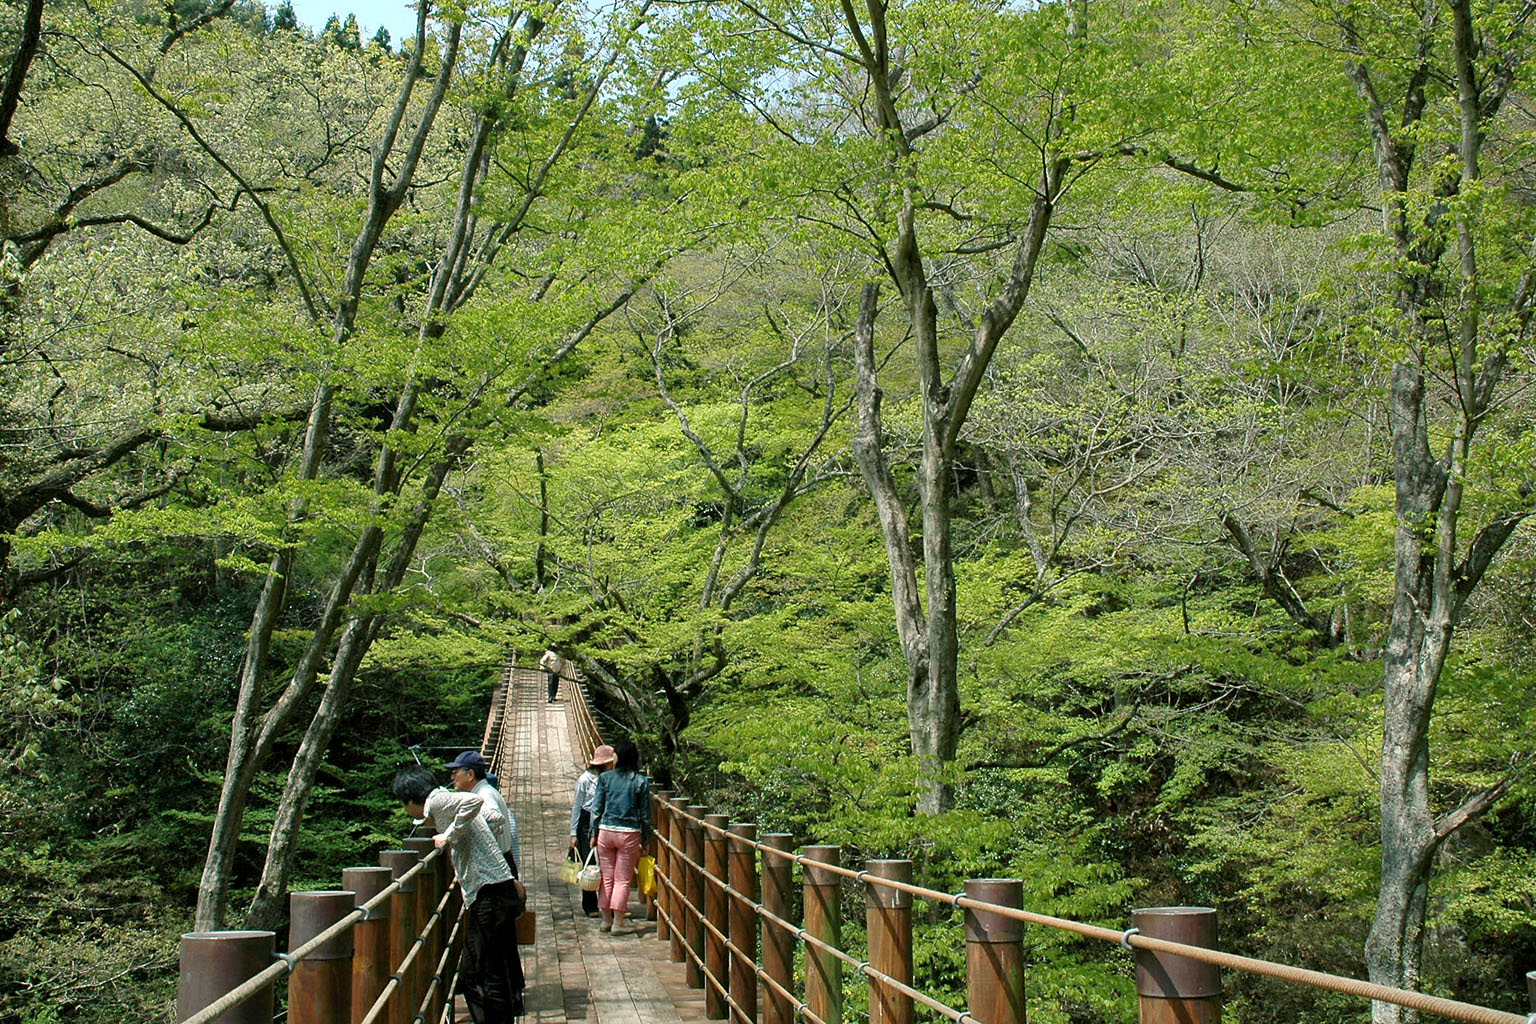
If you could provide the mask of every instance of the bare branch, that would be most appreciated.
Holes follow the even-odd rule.
[[[181,38],[207,25],[226,14],[234,6],[234,0],[220,0],[220,2],[186,24],[172,29],[159,44],[158,51],[163,57]]]
[[[1003,761],[998,760],[973,762],[966,766],[967,770],[988,769],[1036,769],[1046,767],[1057,757],[1068,750],[1084,744],[1105,740],[1126,729],[1137,716],[1139,708],[1138,704],[1129,708],[1117,722],[1100,732],[1078,736],[1061,742],[1050,748],[1043,754],[1034,758]]]

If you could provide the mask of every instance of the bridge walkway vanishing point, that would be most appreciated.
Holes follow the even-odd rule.
[[[656,941],[656,922],[645,920],[645,910],[632,891],[631,912],[636,933],[616,936],[598,931],[599,920],[583,916],[580,889],[560,881],[558,873],[569,844],[569,819],[574,783],[587,752],[577,749],[570,720],[572,682],[564,681],[561,701],[546,703],[544,672],[520,667],[510,673],[509,721],[503,726],[501,788],[519,821],[520,868],[537,922],[535,945],[520,947],[527,984],[526,1008],[528,1024],[558,1024],[565,1021],[584,1021],[590,1024],[654,1024],[705,1021],[704,993],[686,986],[684,965],[669,961],[667,944]]]

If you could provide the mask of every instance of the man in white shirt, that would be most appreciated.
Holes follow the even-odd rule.
[[[478,751],[465,750],[455,760],[446,764],[452,790],[460,792],[472,792],[481,797],[483,803],[481,812],[504,854],[508,855],[515,875],[519,856],[518,831],[516,819],[498,790],[487,779],[488,763]]]
[[[476,794],[451,791],[440,786],[432,769],[417,764],[397,772],[391,790],[412,817],[431,820],[435,846],[448,848],[466,907],[465,947],[460,964],[460,987],[475,1024],[510,1024],[522,1014],[525,983],[516,940],[515,920],[522,906],[509,865],[481,811],[483,800]]]
[[[554,703],[557,699],[558,689],[562,671],[565,664],[565,659],[552,649],[547,649],[543,654],[538,665],[548,674],[548,701]]]

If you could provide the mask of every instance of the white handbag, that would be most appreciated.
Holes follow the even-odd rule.
[[[601,870],[597,860],[597,848],[594,842],[584,863],[578,874],[578,880],[582,889],[588,891],[595,891],[599,889],[601,884]]]

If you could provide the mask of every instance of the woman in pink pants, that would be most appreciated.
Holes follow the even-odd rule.
[[[632,741],[620,740],[613,745],[617,755],[616,766],[599,777],[593,801],[593,819],[598,825],[597,851],[602,877],[598,905],[603,918],[602,931],[622,934],[634,869],[643,844],[649,843],[652,829],[649,779],[638,771],[638,752]]]

